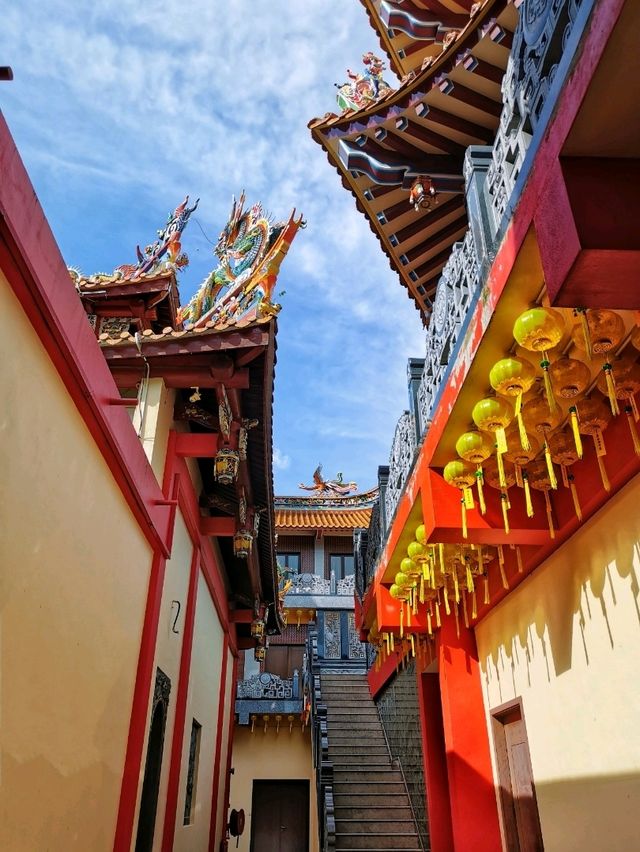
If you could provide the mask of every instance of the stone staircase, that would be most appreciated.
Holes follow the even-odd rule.
[[[349,850],[369,850],[373,852],[396,852],[422,850],[412,811],[401,771],[393,766],[376,706],[370,696],[366,676],[362,675],[321,673],[321,696],[327,710],[328,758],[333,764],[333,796],[336,831],[334,852],[345,852]]]

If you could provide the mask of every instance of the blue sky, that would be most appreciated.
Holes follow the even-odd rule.
[[[304,213],[309,225],[297,237],[283,265],[276,291],[285,291],[279,322],[274,435],[275,492],[296,494],[299,481],[309,482],[319,461],[328,477],[339,471],[365,489],[375,484],[377,465],[387,463],[396,420],[407,405],[406,358],[423,355],[424,337],[417,313],[366,223],[320,148],[311,141],[306,122],[335,108],[335,83],[344,82],[346,68],[358,69],[363,52],[380,48],[359,0],[97,0],[83,4],[73,0],[23,0],[4,9],[0,40],[0,63],[13,66],[15,80],[0,87],[0,106],[8,122],[67,263],[87,272],[107,271],[135,259],[135,245],[150,242],[168,214],[187,193],[202,200],[182,239],[191,262],[179,280],[184,304],[216,262],[207,238],[214,241],[226,221],[232,195],[245,188],[248,202],[259,200],[277,219],[286,218],[293,206]]]

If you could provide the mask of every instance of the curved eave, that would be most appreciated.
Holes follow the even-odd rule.
[[[381,0],[361,0],[372,27],[376,32],[381,47],[385,53],[395,74],[400,78],[420,68],[425,58],[435,55],[442,50],[441,39],[450,28],[463,29],[470,16],[472,4],[469,0],[458,2],[454,0],[440,0],[439,6],[446,6],[447,20],[442,21],[442,32],[438,33],[437,40],[413,38],[410,33],[386,25],[380,14]],[[424,17],[438,23],[441,14],[424,9]],[[401,6],[397,9],[402,10]]]
[[[455,242],[461,240],[468,226],[464,201],[462,167],[464,151],[471,144],[492,144],[502,108],[500,87],[518,15],[510,0],[487,0],[465,30],[430,67],[367,110],[309,123],[313,138],[324,148],[328,158],[340,175],[344,186],[351,192],[394,269],[428,323],[438,278]],[[414,174],[438,175],[439,203],[430,212],[414,211],[409,203],[408,188]],[[398,182],[397,174],[404,174],[404,186]]]

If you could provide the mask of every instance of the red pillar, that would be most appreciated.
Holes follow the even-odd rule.
[[[431,844],[431,852],[454,852],[446,754],[444,737],[439,679],[438,673],[418,673],[418,693],[423,751],[423,761],[427,800],[429,832]]]
[[[454,848],[458,852],[498,852],[502,847],[480,676],[475,637],[472,631],[461,626],[458,638],[454,617],[446,617],[442,623],[438,655],[440,686]]]

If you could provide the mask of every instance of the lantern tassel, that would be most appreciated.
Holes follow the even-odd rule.
[[[439,603],[436,599],[435,606],[435,611],[436,625],[439,629],[441,626],[440,608]]]
[[[472,594],[472,619],[476,619],[477,617],[477,600],[476,593],[475,588]]]
[[[458,607],[457,602],[454,606],[455,621],[457,638],[461,637],[460,636],[460,631],[459,618]]]
[[[432,635],[433,631],[432,625],[431,614],[428,610],[427,612],[427,628],[429,635]]]
[[[571,475],[569,480],[571,493],[574,507],[575,513],[579,521],[582,521],[582,512],[578,494],[577,489],[575,485],[573,476]]]
[[[497,465],[499,477],[499,484],[502,489],[506,489],[507,485],[502,455],[498,449],[496,455],[497,461]]]
[[[534,513],[534,509],[532,503],[530,487],[527,472],[526,474],[526,470],[523,475],[524,490],[525,494],[526,513],[528,517],[533,517]]]
[[[605,374],[607,392],[612,412],[615,416],[619,415],[620,411],[617,399],[615,381],[612,370],[612,365],[606,362],[603,366],[603,370]]]
[[[390,649],[392,653],[395,653],[395,643],[394,634],[392,631],[390,634]]]
[[[419,601],[422,605],[424,602],[424,598],[425,580],[423,575],[420,579]]]
[[[412,614],[417,615],[418,611],[418,588],[413,588],[412,603],[413,603],[412,610]]]
[[[411,652],[413,659],[416,656],[415,643],[414,635],[412,634],[410,635],[411,647]]]
[[[548,490],[544,491],[545,498],[546,510],[549,528],[550,536],[553,540],[555,537],[555,531],[553,522],[552,509],[550,498]]]
[[[583,448],[581,436],[579,429],[579,423],[577,409],[574,405],[569,408],[570,414],[570,419],[576,451],[580,460],[583,456]]]
[[[474,583],[472,574],[468,562],[466,564],[466,586],[468,592],[474,592]]]
[[[635,423],[631,406],[626,406],[625,411],[627,415],[628,422],[634,448],[636,455],[640,455],[640,440]]]
[[[462,597],[463,610],[464,622],[467,629],[469,628],[469,622],[467,606],[466,594]]]
[[[484,580],[484,601],[483,601],[485,605],[490,605],[489,580],[488,575],[485,575]]]
[[[551,488],[555,490],[557,489],[558,485],[548,444],[545,438],[544,451],[548,474]]]
[[[523,573],[524,569],[521,551],[519,546],[516,546],[516,555],[518,570],[519,573]]]
[[[499,567],[503,588],[507,590],[509,589],[509,586],[504,567],[504,564],[502,560],[499,560]]]
[[[486,505],[484,496],[483,485],[483,471],[481,466],[479,465],[476,472],[476,479],[479,505],[481,514],[484,515],[486,512]]]
[[[444,589],[444,602],[446,615],[449,616],[450,614],[450,610],[448,592],[447,586],[445,584]]]
[[[640,418],[640,413],[638,410],[636,402],[634,395],[631,395],[628,400],[630,406],[632,411],[635,422],[637,422]]]
[[[520,390],[516,397],[515,410],[515,414],[519,432],[519,436],[522,449],[526,452],[530,452],[530,444],[523,418],[521,413],[522,397],[522,391]]]
[[[404,635],[404,604],[401,603],[400,612],[400,638],[402,639]]]
[[[588,359],[592,360],[592,345],[586,310],[585,308],[579,308],[577,311],[579,316],[585,343],[585,349]]]
[[[461,500],[462,530],[463,538],[468,539],[467,518],[466,507],[465,502],[463,497]]]
[[[546,353],[543,353],[543,360],[539,363],[543,371],[543,377],[545,393],[551,414],[555,412],[557,408],[557,406],[554,395],[549,374],[549,370],[550,362],[547,357]]]
[[[611,488],[603,457],[597,454],[597,459],[602,482],[603,486],[608,493]]]
[[[510,534],[510,529],[508,517],[507,498],[506,494],[502,493],[501,498],[502,511],[504,528],[506,534]]]

